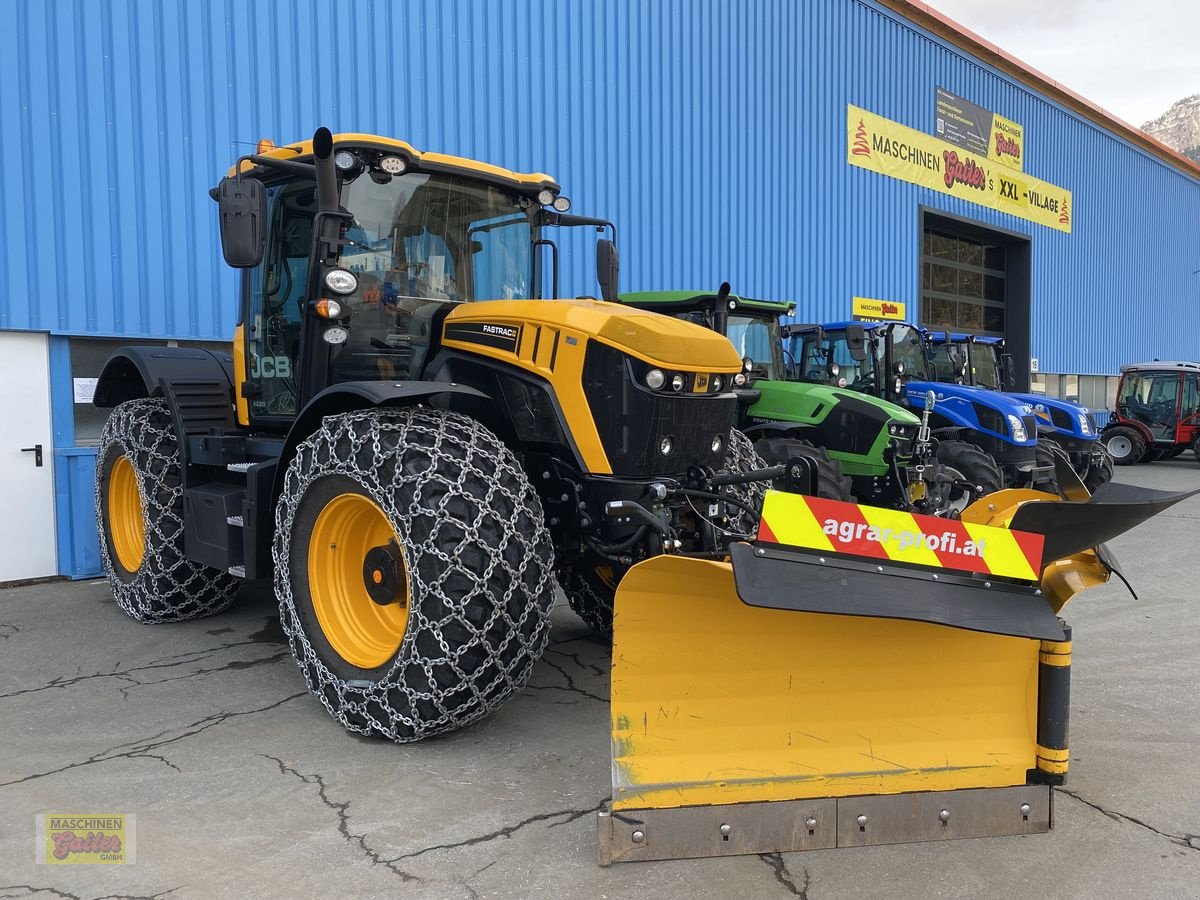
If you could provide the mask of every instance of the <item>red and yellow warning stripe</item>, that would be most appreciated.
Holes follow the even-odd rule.
[[[758,537],[760,541],[911,564],[1034,581],[1039,579],[1043,546],[1043,536],[1003,528],[769,490],[765,499]]]

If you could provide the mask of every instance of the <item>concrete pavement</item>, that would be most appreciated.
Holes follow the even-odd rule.
[[[138,626],[115,608],[105,582],[55,583],[0,591],[0,898],[151,897],[666,897],[727,896],[832,898],[973,897],[1200,897],[1200,498],[1195,498],[1112,543],[1142,599],[1114,583],[1081,596],[1067,611],[1074,631],[1071,777],[1056,795],[1056,828],[1047,835],[598,868],[594,862],[594,812],[609,796],[607,652],[565,608],[556,610],[553,642],[527,690],[479,725],[445,738],[402,747],[348,735],[309,697],[286,646],[270,594],[250,591],[227,614],[178,625]],[[138,859],[129,866],[50,866],[33,864],[36,813],[135,813]],[[1190,456],[1118,471],[1121,481],[1168,489],[1200,488],[1200,469]]]

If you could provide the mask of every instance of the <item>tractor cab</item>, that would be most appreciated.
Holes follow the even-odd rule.
[[[1125,465],[1177,456],[1188,449],[1200,450],[1200,362],[1165,362],[1157,361],[1122,366],[1115,408],[1101,436],[1117,464]]]
[[[989,336],[980,336],[960,333],[930,332],[927,336],[929,343],[929,362],[936,380],[947,383],[963,383],[995,390],[1004,390],[1012,385],[1011,356],[1005,352],[1003,339]]]
[[[235,343],[235,364],[245,372],[238,417],[246,424],[285,426],[319,391],[342,382],[418,380],[438,350],[448,314],[461,303],[488,300],[520,301],[558,295],[558,247],[545,231],[554,226],[587,226],[612,233],[611,222],[566,214],[571,204],[548,175],[519,173],[467,159],[417,151],[407,143],[373,135],[345,134],[328,137],[334,166],[324,182],[314,159],[313,140],[277,148],[243,159],[213,193],[219,203],[226,261],[243,271],[243,312]],[[606,239],[597,255],[599,268],[615,270],[615,245]],[[512,336],[494,333],[493,342],[504,343]],[[613,272],[600,272],[602,291]]]

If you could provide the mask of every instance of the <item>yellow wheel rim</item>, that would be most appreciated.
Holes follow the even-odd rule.
[[[342,494],[332,499],[318,515],[311,534],[308,557],[308,586],[316,616],[323,634],[335,651],[348,663],[359,668],[373,669],[389,661],[398,651],[408,626],[409,582],[406,562],[386,514],[370,498],[357,494]],[[390,602],[378,603],[367,589],[370,582],[378,598],[382,586]],[[391,568],[372,562],[381,559],[391,564]]]
[[[127,572],[134,573],[140,568],[144,557],[145,529],[139,486],[133,466],[128,456],[120,455],[110,471],[107,495],[107,511],[111,541],[121,567]]]

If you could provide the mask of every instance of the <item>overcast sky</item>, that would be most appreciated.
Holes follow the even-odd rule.
[[[1175,100],[1200,92],[1200,53],[1195,40],[1200,32],[1200,0],[1001,0],[927,0],[931,6],[996,44],[1014,56],[1136,127],[1164,113]]]

